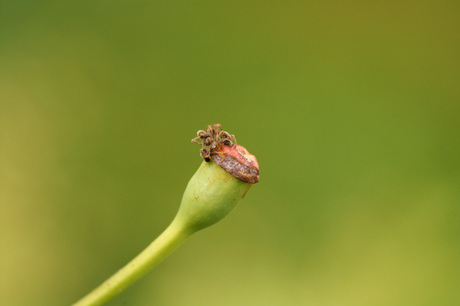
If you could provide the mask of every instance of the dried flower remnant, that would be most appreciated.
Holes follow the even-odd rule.
[[[211,154],[215,153],[220,147],[224,145],[229,146],[233,146],[233,140],[236,145],[236,139],[234,135],[232,135],[225,131],[223,131],[220,124],[212,124],[208,125],[206,131],[200,129],[197,133],[197,137],[191,140],[193,142],[202,145],[202,149],[200,150],[201,156],[207,162],[211,161]]]
[[[236,144],[236,139],[234,135],[230,134],[222,129],[220,124],[212,124],[207,127],[206,131],[200,129],[197,133],[197,137],[191,140],[193,142],[202,145],[200,152],[205,161],[208,162],[212,160],[218,165],[238,179],[244,182],[253,184],[259,182],[259,166],[256,157],[248,152],[243,146]]]

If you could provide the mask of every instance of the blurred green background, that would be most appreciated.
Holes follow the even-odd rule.
[[[100,283],[150,243],[168,225],[177,211],[184,187],[201,162],[198,146],[190,143],[197,130],[217,121],[260,160],[261,180],[231,214],[220,223],[192,237],[156,269],[109,304],[120,305],[460,305],[460,1],[313,1],[239,1],[227,2],[205,1],[1,1],[0,36],[0,305],[69,305]]]

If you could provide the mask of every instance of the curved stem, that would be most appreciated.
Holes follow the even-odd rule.
[[[117,272],[87,295],[74,304],[74,306],[102,305],[120,293],[129,286],[144,275],[159,263],[191,235],[192,233],[184,228],[180,223],[174,220],[162,234],[156,239],[144,250],[137,256]]]

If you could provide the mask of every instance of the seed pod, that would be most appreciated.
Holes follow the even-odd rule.
[[[245,195],[252,185],[244,182],[236,178],[211,161],[212,162],[203,162],[188,184],[183,196],[181,205],[174,222],[179,228],[183,228],[190,234],[216,223],[227,215]]]

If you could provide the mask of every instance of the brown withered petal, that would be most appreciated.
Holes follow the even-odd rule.
[[[239,145],[235,145],[231,146],[224,145],[219,147],[218,151],[211,154],[211,156],[214,162],[235,177],[244,182],[253,184],[259,182],[259,166],[256,157],[248,152],[243,146]]]

